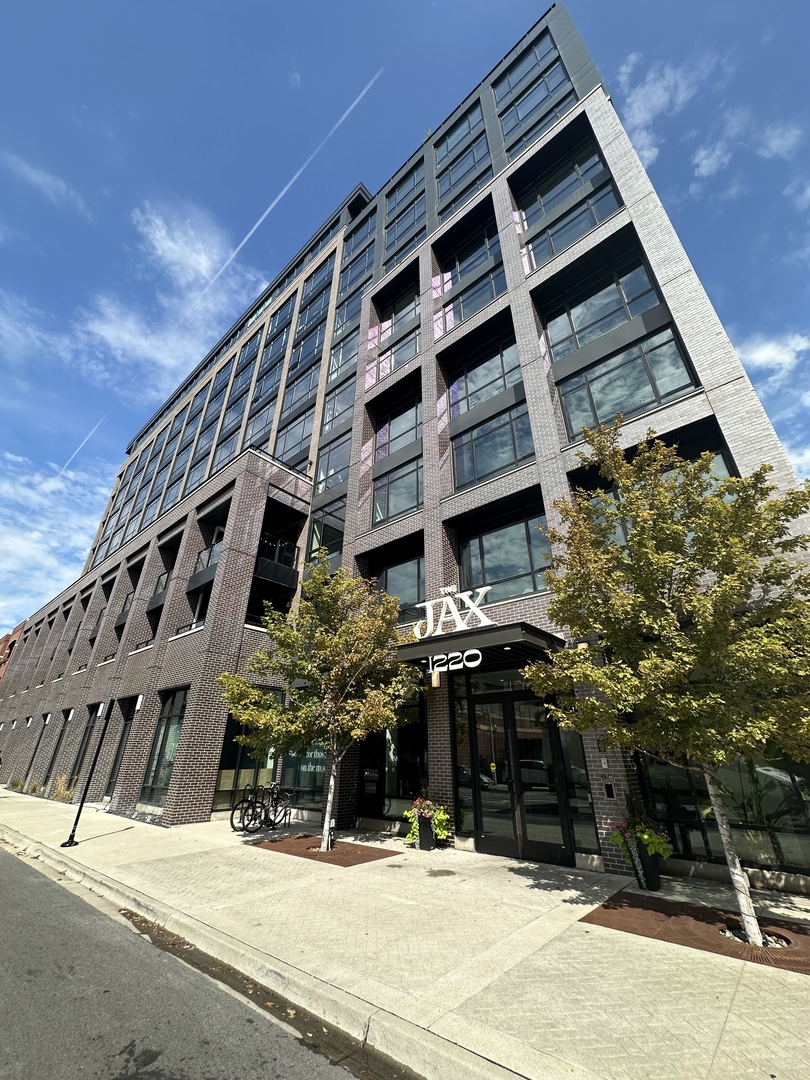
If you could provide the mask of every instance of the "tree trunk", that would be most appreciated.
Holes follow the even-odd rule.
[[[747,877],[742,868],[735,848],[733,836],[728,820],[720,789],[714,774],[710,769],[704,767],[704,774],[711,803],[723,846],[726,859],[740,912],[744,932],[749,944],[763,946],[763,941],[761,931],[754,910]]]
[[[320,850],[327,851],[331,849],[331,829],[332,811],[335,789],[337,769],[339,763],[334,750],[331,756],[331,763],[327,798]]]

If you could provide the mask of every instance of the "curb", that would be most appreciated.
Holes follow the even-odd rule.
[[[265,985],[297,1006],[310,1012],[361,1043],[395,1060],[428,1080],[525,1080],[528,1074],[511,1070],[444,1037],[410,1022],[355,995],[242,942],[156,899],[124,885],[100,871],[92,870],[4,825],[0,825],[0,836],[20,852],[38,859],[76,884],[80,884],[120,907],[125,907],[183,937],[202,951],[237,970],[246,977]]]

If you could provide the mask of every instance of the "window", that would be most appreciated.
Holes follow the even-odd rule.
[[[423,500],[423,477],[422,460],[419,458],[374,480],[373,493],[373,521],[375,525],[403,515],[421,507]]]
[[[89,707],[88,718],[67,785],[68,788],[74,788],[80,777],[84,763],[97,720],[103,713],[103,704],[96,704]]]
[[[232,358],[218,370],[214,378],[212,392],[216,393],[220,388],[224,388],[227,384],[230,378],[231,371],[233,367],[233,358]]]
[[[483,132],[467,150],[462,153],[450,166],[438,175],[437,182],[439,200],[443,202],[454,192],[459,191],[482,165],[490,160],[490,154],[486,136]]]
[[[610,423],[619,412],[629,417],[686,394],[694,388],[694,382],[669,328],[563,381],[558,385],[569,435],[576,436],[584,426],[593,427],[601,423]]]
[[[534,269],[543,265],[560,252],[574,243],[616,211],[620,204],[612,184],[608,182],[560,218],[551,226],[532,239],[527,246],[530,258],[530,268]]]
[[[546,536],[538,530],[546,525],[545,515],[536,515],[525,520],[486,532],[462,541],[460,545],[460,577],[462,589],[473,589],[484,584],[491,587],[485,599],[487,603],[546,590],[545,573],[551,562],[551,550]]]
[[[398,410],[383,418],[377,426],[375,441],[375,460],[381,460],[422,437],[422,404],[420,400]]]
[[[451,440],[456,489],[461,489],[509,470],[517,465],[535,457],[527,406],[523,403]]]
[[[645,268],[637,259],[590,282],[544,310],[546,332],[553,359],[557,361],[657,304],[660,300]]]
[[[299,313],[296,331],[296,336],[326,316],[329,306],[330,290],[326,289],[317,295],[307,306],[303,307]]]
[[[424,181],[424,162],[420,162],[407,174],[387,196],[386,205],[386,211],[388,218],[409,200]]]
[[[337,307],[335,317],[335,336],[360,316],[362,301],[366,286],[363,286],[346,299]]]
[[[415,232],[409,240],[390,258],[385,261],[383,265],[383,270],[386,274],[392,269],[403,261],[426,238],[426,229],[424,226]]]
[[[504,75],[493,84],[493,90],[496,101],[499,105],[525,81],[530,75],[542,68],[546,60],[554,51],[554,46],[548,33],[544,33],[532,47],[510,66]]]
[[[360,225],[347,235],[344,241],[343,254],[343,261],[346,262],[351,256],[356,251],[362,246],[366,239],[372,236],[376,229],[376,221],[377,213],[375,208]]]
[[[435,146],[436,159],[437,165],[441,165],[463,141],[466,137],[476,130],[483,124],[483,116],[480,102],[476,102],[467,112]]]
[[[268,340],[283,325],[287,323],[291,320],[297,294],[293,293],[288,299],[273,315],[268,326],[267,332]]]
[[[236,431],[219,444],[216,449],[212,460],[211,471],[214,472],[229,462],[235,454],[237,449],[239,432]]]
[[[426,209],[426,200],[423,192],[387,226],[385,232],[385,246],[386,252],[391,250],[425,219]]]
[[[136,708],[137,698],[130,698],[120,702],[123,724],[105,794],[108,798],[113,795],[130,732]]]
[[[240,425],[245,409],[247,402],[247,398],[246,394],[241,394],[243,395],[228,405],[223,415],[221,430],[222,433],[232,429],[234,425]]]
[[[316,475],[316,494],[347,480],[349,470],[352,432],[347,432],[344,436],[321,449],[318,456]]]
[[[546,72],[523,93],[512,106],[501,115],[501,123],[505,140],[507,141],[522,128],[539,116],[548,107],[549,99],[564,88],[569,90],[571,85],[561,61],[557,60]]]
[[[295,808],[320,811],[322,807],[325,765],[325,753],[323,749],[313,745],[302,755],[285,755],[282,760],[282,775],[281,784],[284,789],[295,791]]]
[[[325,338],[325,321],[317,326],[299,342],[294,347],[290,361],[288,376],[294,373],[297,369],[302,368],[320,358]]]
[[[358,356],[360,328],[345,337],[331,349],[327,381],[332,381],[348,371],[356,364]]]
[[[534,181],[521,191],[517,199],[524,229],[528,229],[538,223],[542,217],[605,169],[604,162],[590,142],[583,145],[568,159]]]
[[[164,805],[170,782],[180,737],[187,696],[187,689],[180,689],[168,694],[164,698],[140,797],[142,802],[159,806]]]
[[[492,343],[479,353],[468,360],[462,370],[450,383],[449,396],[451,416],[458,416],[523,380],[518,351],[514,337],[510,337]]]
[[[424,557],[420,555],[413,559],[381,570],[377,578],[377,587],[400,600],[400,623],[416,622],[420,616],[415,605],[423,602],[425,598],[425,580]]]
[[[413,331],[400,339],[388,349],[380,353],[377,359],[376,368],[377,379],[381,379],[416,356],[420,352],[421,334],[420,327],[416,326]]]
[[[503,266],[500,264],[459,294],[448,304],[434,315],[434,338],[440,337],[465,320],[471,317],[506,291],[506,281]]]
[[[335,257],[334,252],[316,269],[310,277],[305,280],[302,292],[302,303],[330,284],[334,267]]]
[[[289,383],[286,388],[281,415],[283,419],[296,407],[312,395],[316,393],[320,374],[320,362],[311,367],[295,380]]]
[[[275,400],[260,410],[252,417],[248,421],[243,442],[244,447],[252,446],[259,447],[267,443],[275,412]]]
[[[323,433],[327,432],[352,418],[355,396],[355,380],[349,380],[327,393],[324,404],[322,428]]]
[[[439,214],[440,220],[443,222],[463,206],[488,184],[492,178],[492,168],[487,168],[475,178],[471,184],[461,190],[448,202],[443,205]]]
[[[380,312],[380,320],[376,335],[378,340],[374,340],[375,330],[370,331],[370,347],[381,344],[401,327],[420,315],[420,298],[418,286],[411,286],[392,303]]]
[[[303,454],[308,450],[314,423],[314,407],[279,432],[276,441],[275,456],[281,460],[287,462]]]
[[[341,559],[344,535],[347,499],[343,497],[330,504],[319,508],[313,512],[308,559],[312,561],[317,558],[320,551],[324,550],[328,555],[332,569],[336,569]]]
[[[275,362],[283,358],[290,333],[289,323],[281,332],[267,342],[263,351],[261,364],[259,370],[260,374],[271,366]]]
[[[259,405],[267,402],[268,398],[275,393],[280,383],[283,367],[283,360],[277,360],[273,366],[265,368],[264,361],[259,370],[259,376],[254,388],[251,404],[251,411]]]
[[[258,353],[262,332],[261,328],[242,346],[239,356],[239,368],[246,366],[253,360]]]
[[[343,296],[350,291],[359,280],[373,269],[375,245],[374,240],[340,272],[339,296]]]
[[[496,223],[492,220],[483,230],[478,231],[467,241],[461,245],[447,258],[442,260],[441,269],[441,291],[445,292],[471,277],[487,260],[500,257],[501,252]]]

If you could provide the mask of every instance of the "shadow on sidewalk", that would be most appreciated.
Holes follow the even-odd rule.
[[[604,879],[604,875],[577,870],[573,868],[553,867],[545,864],[508,866],[508,872],[525,880],[530,889],[551,893],[571,890],[574,893],[560,897],[563,904],[594,906],[599,903],[602,897],[595,900],[590,891],[593,886],[598,886]]]

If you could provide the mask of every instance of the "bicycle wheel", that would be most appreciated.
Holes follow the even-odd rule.
[[[271,809],[271,820],[270,827],[275,829],[290,824],[291,812],[293,807],[294,793],[283,791],[279,791]]]
[[[245,817],[244,830],[249,833],[254,833],[260,830],[265,822],[265,815],[266,805],[261,802],[253,802],[250,809],[246,812]]]
[[[230,819],[231,828],[235,831],[244,831],[245,827],[245,817],[249,810],[252,804],[250,800],[246,799],[241,799],[233,808],[231,812]]]

